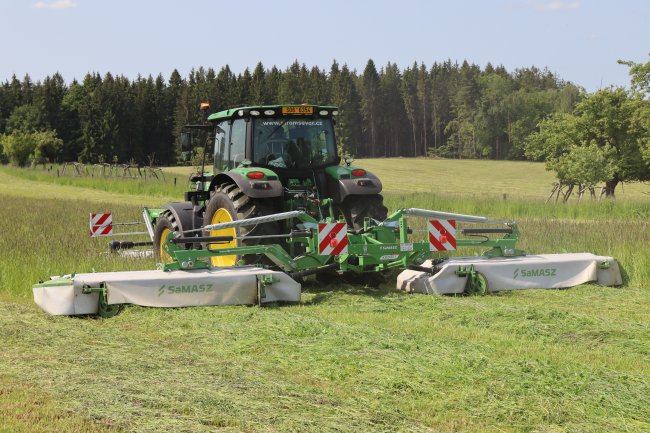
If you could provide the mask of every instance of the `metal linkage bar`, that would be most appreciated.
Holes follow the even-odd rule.
[[[188,230],[184,233],[197,232],[205,230],[211,231],[214,230],[219,230],[229,228],[242,227],[289,219],[296,218],[307,214],[303,211],[290,211],[271,215],[247,219],[208,225],[198,229]]]
[[[142,214],[143,219],[147,229],[149,235],[153,243],[154,237],[154,228],[149,217],[148,211],[148,207],[144,207]]]
[[[125,232],[123,233],[117,233],[109,234],[98,236],[97,237],[111,237],[128,236],[143,235],[147,235],[150,233],[148,232]],[[112,225],[117,225],[115,224],[114,224]]]
[[[453,219],[453,220],[471,223],[505,223],[507,221],[491,219],[486,217],[460,214],[414,208],[406,208],[402,211],[404,215],[428,218],[445,219]]]
[[[464,235],[472,235],[495,234],[512,234],[514,230],[511,226],[506,228],[484,228],[472,229],[466,228],[468,229],[462,229],[461,232]]]

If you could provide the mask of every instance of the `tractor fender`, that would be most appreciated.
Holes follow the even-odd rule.
[[[251,198],[266,198],[279,197],[283,195],[283,188],[281,182],[278,180],[255,180],[249,179],[238,173],[232,172],[228,172],[226,173],[220,173],[214,176],[210,186],[210,190],[214,190],[219,185],[226,183],[235,183],[245,195]]]
[[[163,208],[170,211],[178,223],[180,231],[183,232],[187,230],[191,230],[202,226],[202,219],[196,212],[195,206],[190,202],[174,202],[163,205]]]
[[[378,177],[367,171],[365,176],[359,178],[343,179],[330,179],[334,181],[331,189],[334,201],[338,203],[342,202],[348,195],[370,195],[379,194],[382,190],[382,184]]]

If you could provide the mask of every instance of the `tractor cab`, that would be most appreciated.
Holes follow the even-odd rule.
[[[252,164],[262,166],[266,166],[272,169],[310,169],[339,164],[334,137],[333,123],[331,118],[294,118],[286,117],[255,118],[252,122]]]
[[[337,107],[328,106],[302,105],[280,105],[276,106],[244,107],[227,110],[210,115],[208,119],[214,128],[214,170],[212,182],[208,189],[214,190],[219,184],[229,181],[226,176],[238,183],[237,174],[247,175],[252,171],[256,173],[266,173],[263,180],[266,184],[253,184],[257,187],[279,188],[285,193],[290,190],[292,197],[303,196],[302,204],[285,200],[278,210],[309,206],[305,197],[311,196],[318,199],[332,196],[339,189],[335,178],[327,175],[326,170],[339,166],[340,160],[337,151],[334,127],[335,117],[338,113]],[[245,191],[250,184],[243,185],[239,182],[241,188]]]
[[[334,116],[338,113],[335,107],[325,106],[291,105],[289,106],[269,106],[241,108],[227,110],[210,115],[207,119],[213,124],[215,133],[214,148],[214,174],[221,173],[243,166],[265,167],[276,172],[282,177],[287,174],[322,168],[339,164],[334,131]]]
[[[199,125],[186,125],[184,129],[199,131],[199,135],[210,134],[205,142],[204,155],[214,153],[214,163],[212,173],[201,168],[199,174],[190,176],[190,190],[185,193],[185,201],[166,204],[156,223],[154,241],[156,254],[164,258],[163,241],[166,233],[191,231],[196,234],[205,226],[264,216],[289,211],[303,211],[320,220],[344,220],[354,229],[362,229],[366,219],[384,220],[388,214],[381,195],[382,186],[380,180],[370,172],[351,165],[341,166],[337,148],[334,126],[338,108],[331,106],[303,105],[276,105],[234,108],[207,115],[207,121]],[[206,230],[206,236],[225,236],[233,239],[226,243],[200,245],[194,244],[193,248],[228,248],[238,245],[256,245],[285,237],[296,229],[290,221],[261,223],[252,227],[228,228],[223,231]],[[213,266],[232,266],[239,260],[235,255],[215,257],[212,261]],[[286,243],[287,250],[293,254],[301,252],[301,243]],[[191,132],[185,134],[181,141],[193,146]],[[258,257],[245,257],[247,262],[255,263]],[[207,113],[207,104],[202,109]]]

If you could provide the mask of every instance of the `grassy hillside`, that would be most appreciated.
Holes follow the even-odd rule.
[[[385,191],[389,193],[410,193],[419,192],[484,196],[501,196],[505,193],[512,198],[528,198],[545,200],[549,195],[556,180],[553,173],[545,170],[543,163],[516,161],[470,160],[411,158],[356,159],[352,164],[364,168],[378,175],[382,181]],[[650,185],[641,183],[632,183],[619,186],[616,192],[622,199],[647,199],[650,192]],[[173,167],[165,170],[173,176],[187,177],[192,170],[192,167]]]
[[[650,327],[650,236],[648,200],[641,185],[619,191],[617,202],[544,205],[547,189],[531,186],[551,182],[541,165],[511,162],[396,160],[358,161],[383,179],[389,208],[410,206],[517,219],[523,231],[522,247],[533,252],[589,251],[618,257],[626,273],[626,287],[608,288],[587,285],[567,290],[533,290],[480,297],[434,297],[396,292],[391,283],[375,289],[346,285],[326,286],[306,285],[301,304],[268,308],[236,307],[157,309],[130,307],[113,319],[101,320],[46,316],[31,301],[31,284],[48,275],[97,270],[146,269],[155,265],[149,260],[130,260],[106,256],[106,241],[87,237],[89,211],[113,211],[116,221],[138,219],[141,207],[180,198],[181,185],[124,180],[61,178],[46,172],[0,168],[0,347],[0,432],[115,432],[301,431],[554,432],[650,431]],[[184,169],[168,169],[181,179]]]
[[[479,196],[501,196],[505,193],[511,198],[532,198],[545,200],[550,194],[553,184],[556,180],[553,173],[545,170],[543,163],[518,161],[460,160],[412,158],[388,158],[386,159],[358,160],[353,163],[374,172],[381,174],[381,179],[388,192],[410,193],[415,192],[439,192],[447,194],[471,194]],[[650,191],[649,184],[633,183],[620,186],[616,192],[621,198],[631,199],[646,198]]]

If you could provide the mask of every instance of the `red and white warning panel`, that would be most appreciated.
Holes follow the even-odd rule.
[[[347,223],[334,223],[322,224],[318,224],[319,255],[334,255],[347,254],[348,252]]]
[[[456,250],[456,220],[435,219],[433,220],[429,220],[428,225],[429,243],[430,251],[451,251]]]
[[[90,236],[93,237],[105,236],[109,236],[113,234],[113,229],[112,214],[108,213],[97,213],[99,214],[90,213]]]

